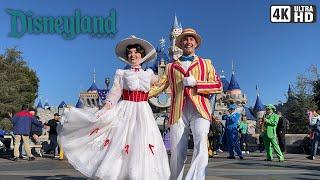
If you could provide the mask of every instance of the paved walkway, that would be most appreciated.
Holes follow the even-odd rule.
[[[279,179],[283,180],[290,179],[304,180],[313,179],[320,179],[320,160],[313,161],[305,159],[305,155],[293,154],[286,154],[286,162],[280,163],[276,159],[271,162],[267,162],[263,161],[264,157],[264,154],[258,153],[252,153],[248,156],[245,156],[245,160],[238,160],[240,159],[230,160],[226,159],[227,153],[223,153],[218,156],[210,159],[209,162],[207,174],[207,180],[246,179],[244,180],[269,179]],[[17,163],[6,159],[0,158],[0,179],[8,180],[15,179],[29,179],[33,180],[54,179],[77,180],[88,179],[70,166],[66,160],[60,161],[47,158],[39,158],[35,161],[30,162],[25,160],[19,160]],[[190,167],[187,163],[186,170]]]

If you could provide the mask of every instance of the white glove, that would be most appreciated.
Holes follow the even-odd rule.
[[[183,80],[183,85],[185,86],[194,87],[195,86],[197,82],[193,76],[188,76],[190,77],[184,77]]]

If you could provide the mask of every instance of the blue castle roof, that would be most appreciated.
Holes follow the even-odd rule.
[[[226,92],[228,90],[229,84],[228,80],[226,78],[223,73],[223,70],[222,73],[220,77],[221,81],[223,85],[223,91]]]
[[[259,95],[258,93],[256,100],[255,105],[253,110],[254,112],[265,111],[265,109],[264,105],[263,105],[261,100],[259,96]]]
[[[63,100],[58,107],[59,108],[63,108],[67,106],[67,105]]]
[[[235,90],[241,90],[239,85],[235,77],[235,75],[233,72],[231,78],[228,88],[228,91]]]
[[[44,106],[50,106],[47,101]]]
[[[87,92],[92,91],[98,91],[98,88],[95,82],[93,82],[89,89],[88,88]]]
[[[157,54],[157,58],[154,60],[149,62],[152,63],[150,67],[154,72],[158,72],[158,65],[163,58],[164,61],[166,65],[169,61],[170,60],[169,57],[165,51],[164,48],[158,48],[158,46],[156,50]]]
[[[179,29],[177,28],[182,28],[181,21],[179,25],[178,20],[176,14],[175,16],[174,23],[172,28]]]
[[[42,108],[43,110],[43,107],[41,101],[40,99],[37,105],[37,108]]]
[[[244,107],[245,113],[246,116],[248,120],[256,120],[256,119],[253,114],[253,113],[248,107]]]
[[[74,106],[77,108],[83,108],[84,106],[84,105],[80,99],[79,97],[77,104]]]
[[[165,53],[164,49],[160,48],[159,48],[157,52],[157,56],[156,61],[159,62],[160,62],[161,58],[162,59],[166,62],[164,63],[168,63],[169,59],[169,56]]]

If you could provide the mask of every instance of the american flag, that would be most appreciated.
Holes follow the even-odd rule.
[[[101,100],[104,101],[106,100],[106,95],[108,94],[108,90],[104,89],[98,89],[98,94]]]

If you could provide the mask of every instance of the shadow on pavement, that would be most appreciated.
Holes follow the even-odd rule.
[[[233,164],[235,164],[244,166],[255,167],[259,167],[260,165],[261,169],[264,169],[266,167],[271,168],[269,167],[282,168],[289,168],[296,169],[311,170],[320,171],[320,166],[316,165],[307,165],[307,163],[299,164],[292,164],[295,162],[283,162],[281,163],[276,160],[272,161],[273,162],[268,162],[260,161],[259,163],[251,162],[245,162],[245,160],[242,162],[237,162]]]
[[[52,179],[67,180],[85,180],[88,178],[76,177],[72,177],[65,175],[58,175],[54,176],[33,176],[25,177],[25,179],[38,180]]]

